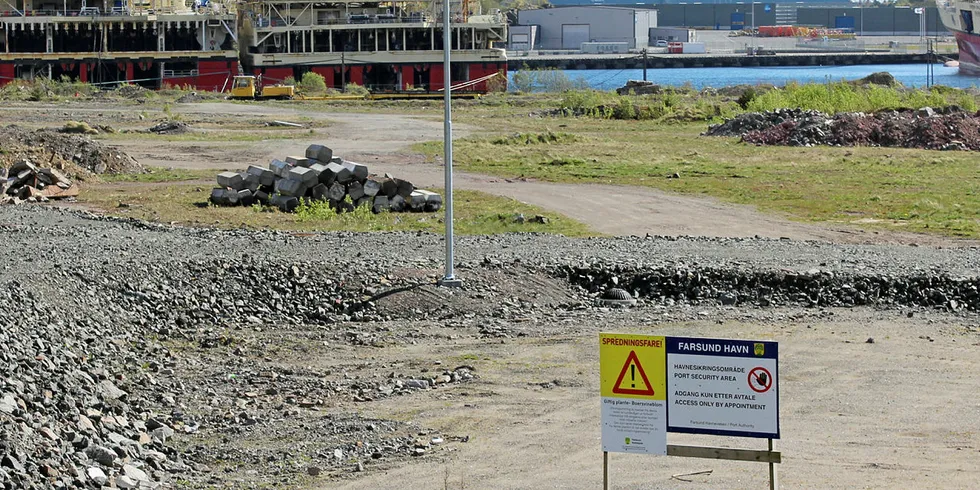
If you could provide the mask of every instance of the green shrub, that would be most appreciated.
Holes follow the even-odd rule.
[[[297,86],[299,90],[308,93],[321,93],[325,92],[327,88],[324,76],[320,74],[311,71],[303,74],[301,80]]]
[[[516,71],[513,76],[513,85],[516,92],[523,93],[529,93],[533,91],[535,84],[535,74],[525,64],[520,70]]]
[[[629,119],[637,119],[637,110],[630,97],[621,96],[613,110],[613,117],[620,120]]]
[[[348,83],[345,87],[345,92],[350,95],[365,96],[369,95],[370,91],[366,88],[362,86],[355,83]]]
[[[738,98],[736,102],[743,109],[747,109],[749,105],[758,95],[754,87],[748,87]]]

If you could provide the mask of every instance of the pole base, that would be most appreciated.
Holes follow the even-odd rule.
[[[463,281],[455,277],[442,277],[436,284],[442,287],[455,288],[461,288]]]

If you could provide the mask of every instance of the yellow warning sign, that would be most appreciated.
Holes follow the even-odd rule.
[[[652,400],[666,400],[666,363],[665,338],[660,336],[616,334],[600,333],[600,357],[601,397],[634,398]]]

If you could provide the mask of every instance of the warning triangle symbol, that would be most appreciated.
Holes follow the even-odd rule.
[[[613,387],[612,392],[616,394],[652,396],[655,394],[652,386],[639,361],[635,351],[631,351],[616,382]]]

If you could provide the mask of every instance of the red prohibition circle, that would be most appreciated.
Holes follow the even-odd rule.
[[[770,372],[766,369],[762,367],[755,367],[748,373],[748,383],[750,388],[757,393],[766,393],[772,386],[773,378]],[[763,387],[758,389],[753,383],[753,379]],[[766,382],[764,383],[758,379],[764,374]]]

